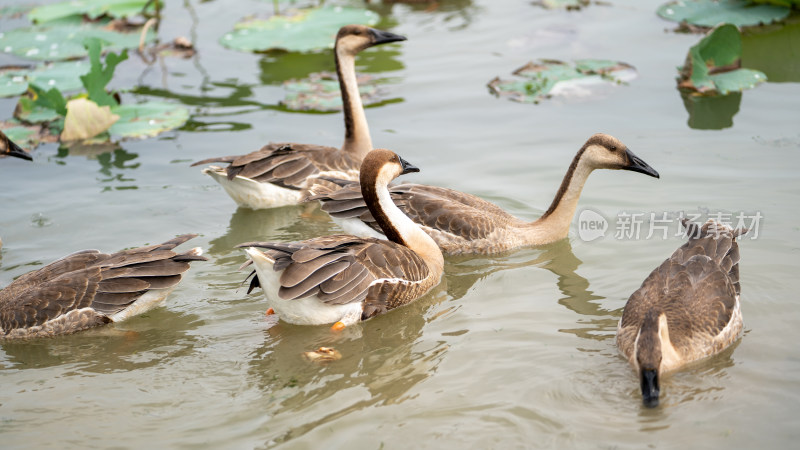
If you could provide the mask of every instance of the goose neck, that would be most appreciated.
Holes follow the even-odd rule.
[[[341,92],[345,124],[345,139],[342,147],[343,151],[351,153],[361,159],[372,149],[372,145],[369,131],[358,86],[355,69],[355,55],[337,46],[335,52],[336,69]]]

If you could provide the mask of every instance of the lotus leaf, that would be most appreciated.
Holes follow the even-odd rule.
[[[310,111],[336,111],[342,109],[341,93],[336,75],[330,72],[312,73],[307,79],[285,81],[284,86],[288,91],[285,99],[280,104],[291,110]],[[372,75],[360,74],[357,78],[362,101],[366,105],[377,103],[379,99],[379,90],[376,85],[377,81]]]
[[[679,0],[665,4],[658,8],[657,13],[664,19],[706,27],[713,27],[721,23],[728,23],[738,26],[753,26],[761,24],[766,24],[785,19],[790,13],[789,8],[772,5],[755,5],[745,0]]]
[[[123,50],[120,55],[112,52],[107,53],[104,64],[100,62],[101,44],[100,39],[90,38],[85,42],[85,46],[89,54],[91,66],[91,70],[87,74],[80,77],[82,82],[88,93],[88,98],[101,106],[113,106],[118,104],[117,100],[106,91],[105,87],[110,82],[113,77],[114,71],[117,65],[128,58],[127,50]]]
[[[529,103],[536,103],[545,98],[555,95],[571,97],[593,95],[596,86],[615,84],[628,81],[636,77],[635,69],[630,65],[616,61],[587,59],[575,61],[573,65],[557,60],[541,60],[537,62],[530,62],[512,73],[525,79],[502,80],[498,77],[491,81],[488,86],[495,95],[509,98],[514,101]]]
[[[56,88],[61,91],[74,91],[82,87],[79,77],[88,71],[89,65],[84,61],[71,61],[54,63],[34,68],[18,67],[0,68],[0,97],[8,97],[22,94],[26,91],[29,83],[33,83],[43,86]]]
[[[128,138],[139,138],[152,137],[166,131],[181,127],[189,119],[189,111],[185,108],[174,103],[150,102],[135,104],[125,104],[111,107],[111,112],[121,117],[109,130],[110,134]]]
[[[321,8],[298,10],[293,16],[275,15],[266,20],[258,19],[246,20],[236,25],[234,31],[224,34],[221,39],[221,44],[234,50],[259,52],[277,49],[304,52],[333,47],[336,34],[341,27],[348,24],[358,24],[375,25],[379,20],[379,15],[366,9],[328,6]]]
[[[742,41],[738,30],[733,24],[723,24],[713,29],[697,44],[691,48],[687,57],[679,79],[679,87],[707,95],[726,94],[751,88],[760,83],[766,81],[766,75],[759,71],[741,68]]]
[[[147,5],[149,11],[154,11],[155,2],[148,4],[148,0],[69,0],[63,2],[40,6],[33,9],[29,14],[29,18],[36,23],[41,23],[59,20],[72,16],[86,16],[91,19],[96,19],[102,16],[108,16],[116,18],[123,18],[138,15]]]
[[[80,58],[87,56],[87,51],[83,42],[88,38],[97,38],[103,41],[104,49],[118,51],[127,48],[136,48],[139,44],[139,33],[123,33],[107,30],[102,25],[89,23],[85,24],[78,24],[71,23],[45,26],[37,26],[0,32],[0,51],[11,53],[24,58],[39,60],[60,60]],[[156,37],[154,30],[148,30],[147,40],[152,40]]]
[[[61,134],[61,141],[69,141],[84,140],[92,138],[108,130],[114,123],[120,119],[120,116],[112,113],[109,106],[101,106],[90,100],[83,98],[78,98],[69,101],[67,104],[67,112],[64,124],[64,128]]]

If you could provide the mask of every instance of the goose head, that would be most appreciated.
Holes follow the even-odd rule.
[[[406,40],[406,37],[386,31],[374,29],[363,25],[345,25],[338,31],[335,44],[337,51],[343,51],[348,54],[354,55],[367,48],[377,45]]]
[[[374,149],[367,154],[362,163],[360,171],[360,180],[363,190],[363,186],[385,187],[394,179],[401,175],[414,172],[419,172],[420,169],[408,162],[392,151],[385,149]]]
[[[650,309],[646,314],[635,343],[635,353],[636,365],[640,380],[643,403],[646,407],[656,407],[659,403],[660,388],[659,379],[662,359],[661,338],[661,327],[666,325],[666,316]]]
[[[660,178],[659,173],[631,151],[620,141],[616,138],[606,134],[598,133],[589,138],[582,149],[582,159],[588,163],[592,169],[615,169],[628,170],[645,174],[656,178]]]
[[[16,157],[27,160],[32,161],[33,159],[30,155],[21,148],[7,137],[1,130],[0,133],[0,155],[4,155]]]

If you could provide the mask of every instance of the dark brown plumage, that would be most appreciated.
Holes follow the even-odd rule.
[[[735,238],[747,230],[734,230],[711,219],[701,226],[684,221],[690,239],[649,275],[638,290],[633,293],[626,304],[617,332],[617,343],[621,352],[641,375],[644,403],[651,407],[658,404],[658,377],[663,372],[676,369],[688,363],[720,352],[734,342],[741,334],[742,320],[739,302],[740,287],[739,278],[739,248]]]
[[[84,250],[64,257],[38,270],[21,276],[0,292],[0,339],[26,338],[71,333],[102,324],[121,320],[144,311],[156,305],[181,279],[181,274],[189,269],[191,261],[206,260],[198,247],[183,253],[175,253],[172,249],[197,235],[182,235],[164,243],[107,254],[94,250]]]

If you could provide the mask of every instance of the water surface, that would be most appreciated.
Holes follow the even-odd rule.
[[[614,134],[663,175],[660,181],[630,172],[597,171],[589,178],[579,208],[590,208],[610,221],[606,238],[585,243],[574,228],[570,239],[538,249],[525,249],[492,257],[448,258],[442,285],[414,304],[334,335],[325,327],[291,326],[266,319],[261,294],[247,294],[238,267],[246,258],[234,245],[249,240],[296,240],[339,231],[314,205],[259,211],[239,209],[217,185],[189,163],[208,157],[249,152],[272,140],[339,145],[344,135],[341,115],[288,113],[275,106],[284,95],[280,82],[334,67],[330,52],[311,55],[239,53],[222,48],[217,40],[245,15],[271,10],[270,2],[189,1],[168,3],[160,32],[164,40],[187,34],[199,50],[193,60],[167,59],[150,67],[135,57],[122,64],[112,85],[136,88],[125,101],[162,97],[189,106],[193,119],[183,128],[151,140],[123,142],[107,153],[60,149],[54,143],[35,150],[35,161],[0,160],[0,285],[73,251],[90,247],[110,251],[162,241],[192,231],[211,260],[194,265],[165,307],[112,327],[53,339],[0,344],[0,437],[5,448],[78,447],[218,447],[495,448],[508,447],[615,448],[670,447],[788,448],[800,437],[800,361],[797,316],[800,165],[799,55],[783,56],[790,68],[774,75],[777,80],[744,92],[737,104],[703,116],[711,121],[692,123],[675,82],[676,69],[699,36],[665,32],[674,26],[654,15],[660,1],[620,0],[574,12],[546,11],[529,3],[509,0],[441,1],[438,10],[400,5],[376,7],[392,31],[409,36],[409,41],[368,51],[358,59],[359,69],[392,78],[385,88],[394,102],[367,110],[375,145],[392,149],[423,170],[404,179],[456,188],[485,197],[520,216],[533,220],[546,209],[574,153],[595,131]],[[643,279],[681,244],[674,221],[667,238],[614,239],[616,220],[622,214],[683,211],[761,213],[759,238],[742,240],[741,274],[745,336],[728,352],[665,378],[661,408],[642,408],[637,378],[615,347],[614,334],[625,301]],[[597,98],[552,99],[533,106],[491,97],[485,83],[538,58],[609,58],[634,64],[640,77]],[[320,345],[337,347],[344,358],[328,365],[309,364],[299,355]],[[14,99],[1,99],[0,117],[12,115]],[[765,37],[744,46],[762,57]],[[797,32],[784,32],[789,48],[798,49]],[[4,20],[1,27],[23,26],[22,21]],[[20,62],[0,55],[0,65]]]

